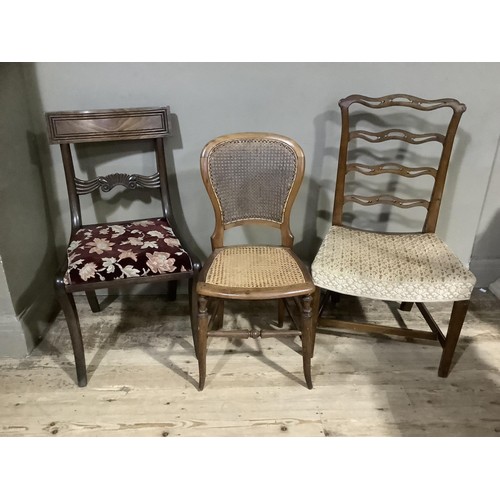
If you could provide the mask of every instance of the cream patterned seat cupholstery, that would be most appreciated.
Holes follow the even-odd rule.
[[[432,302],[468,300],[475,283],[475,276],[466,269],[443,241],[434,233],[383,234],[350,229],[339,226],[332,226],[322,243],[314,262],[312,269],[313,280],[318,287],[344,294],[383,300],[397,300],[401,302]]]

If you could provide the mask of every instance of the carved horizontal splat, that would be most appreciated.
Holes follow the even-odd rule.
[[[455,99],[447,98],[441,99],[429,100],[406,94],[396,94],[374,98],[355,94],[340,100],[339,105],[347,107],[354,103],[360,104],[370,108],[384,108],[392,106],[399,106],[408,107],[422,111],[430,111],[446,107],[449,107],[456,111],[463,112],[466,110],[466,106]]]
[[[349,141],[358,138],[374,143],[384,142],[390,140],[400,140],[412,144],[422,144],[427,142],[436,141],[442,144],[445,139],[444,135],[438,133],[418,134],[411,133],[405,130],[399,129],[390,129],[378,132],[373,132],[362,130],[358,130],[350,132],[349,137]]]
[[[348,195],[344,197],[344,203],[352,202],[367,206],[378,204],[386,204],[398,206],[400,208],[411,208],[419,206],[424,206],[427,210],[429,206],[429,201],[422,199],[403,199],[389,195],[385,195],[374,196]]]
[[[108,192],[115,187],[121,185],[128,189],[145,188],[160,188],[160,183],[159,174],[157,173],[150,176],[146,176],[135,174],[114,173],[105,176],[101,176],[90,180],[82,180],[75,177],[75,183],[77,194],[82,195],[88,194],[100,188],[104,192]]]
[[[52,112],[46,113],[47,125],[50,143],[75,143],[120,140],[131,140],[166,137],[170,134],[170,122],[169,107],[161,108],[138,108],[107,110],[81,111]]]
[[[377,175],[386,173],[399,175],[412,178],[424,175],[429,175],[435,178],[437,170],[431,167],[406,167],[397,163],[390,162],[376,165],[367,165],[359,163],[353,163],[346,165],[346,173],[351,172],[358,172],[364,175]]]

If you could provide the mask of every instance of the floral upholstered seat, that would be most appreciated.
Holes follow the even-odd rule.
[[[102,224],[83,227],[76,232],[68,247],[68,268],[64,280],[66,285],[108,281],[133,277],[152,276],[163,274],[190,271],[192,267],[191,259],[180,243],[165,218],[155,218],[124,223]]]

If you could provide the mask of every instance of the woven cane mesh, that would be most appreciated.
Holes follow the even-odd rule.
[[[229,140],[216,146],[209,155],[208,166],[210,181],[215,192],[222,215],[223,225],[249,219],[255,219],[266,220],[278,223],[282,223],[287,200],[297,173],[297,157],[292,147],[278,140],[267,139]]]
[[[237,247],[226,247],[216,256],[209,269],[206,278],[206,283],[221,286],[244,288],[257,288],[280,287],[306,283],[305,278],[298,264],[288,251],[280,247],[252,246],[241,246]]]

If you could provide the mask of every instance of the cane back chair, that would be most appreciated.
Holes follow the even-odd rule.
[[[46,112],[47,129],[50,143],[60,145],[68,193],[71,219],[71,232],[65,262],[56,277],[56,290],[59,301],[66,318],[74,352],[78,385],[82,387],[87,384],[87,374],[82,336],[78,315],[73,296],[74,292],[85,291],[92,312],[98,312],[100,308],[95,291],[102,288],[114,289],[138,284],[168,282],[169,299],[175,299],[177,281],[187,279],[191,295],[196,293],[193,284],[200,266],[198,259],[187,247],[176,227],[169,198],[164,143],[164,139],[171,134],[169,107],[79,111]],[[154,173],[150,175],[115,173],[86,180],[78,178],[75,173],[72,150],[76,143],[134,141],[137,148],[148,148],[143,144],[148,141],[154,148],[156,164]],[[157,218],[88,224],[83,224],[79,198],[98,191],[107,192],[117,186],[130,190],[142,188],[159,190],[162,209]],[[191,313],[193,335],[196,328],[196,299],[193,299],[194,309]]]
[[[312,274],[315,284],[325,292],[319,310],[314,310],[319,325],[341,330],[362,331],[369,333],[401,335],[414,338],[438,340],[443,349],[438,371],[438,376],[447,377],[466,314],[475,279],[448,247],[435,233],[439,210],[453,143],[462,113],[466,110],[465,105],[454,99],[427,100],[404,94],[393,94],[378,99],[355,94],[340,100],[342,127],[332,224],[312,264]],[[409,311],[415,302],[431,330],[408,329],[404,323],[397,327],[342,321],[322,316],[324,306],[331,297],[336,304],[341,294],[399,302],[401,310]],[[400,232],[368,231],[348,224],[345,207],[349,202],[369,207],[378,204],[401,208],[423,207],[426,214],[421,232]],[[369,196],[359,195],[359,185],[347,193],[347,187],[357,184],[345,178],[354,174],[373,176],[395,176],[396,181],[384,183],[385,187],[426,176],[430,179],[426,199],[404,199],[387,192]],[[416,133],[398,128],[385,128],[388,120],[398,114],[424,116],[423,124],[430,125],[431,111],[445,113],[451,108],[451,118],[448,113],[442,132]],[[454,302],[446,336],[441,330],[424,302]],[[384,146],[397,144],[396,154],[387,161],[386,151],[372,154],[367,164],[351,160],[360,145],[375,147],[386,141],[392,141]],[[420,157],[422,144],[433,143],[437,150],[432,167],[406,166],[399,163],[401,157],[413,159]],[[360,130],[359,123],[368,116],[369,123],[376,124],[377,131]],[[412,118],[404,123],[423,123]],[[359,112],[350,115],[351,105]],[[404,155],[404,148],[413,155]],[[432,123],[442,123],[443,117]],[[384,162],[375,164],[381,157]],[[381,117],[386,107],[386,114]]]
[[[304,174],[304,153],[296,142],[282,135],[263,133],[237,133],[219,137],[208,143],[202,151],[200,162],[201,174],[215,212],[215,228],[211,241],[213,251],[201,270],[197,286],[199,304],[198,331],[196,350],[199,367],[199,390],[204,388],[206,373],[207,337],[247,338],[262,338],[287,335],[300,336],[302,341],[303,369],[308,389],[312,389],[311,370],[311,358],[313,333],[312,304],[315,288],[308,270],[292,250],[293,236],[290,230],[290,212]],[[283,326],[285,307],[290,314],[297,329],[278,329],[223,330],[223,305],[226,299],[237,300],[278,300],[278,326]],[[224,234],[227,229],[248,224],[260,224],[279,229],[281,236],[281,246],[261,245],[243,245],[225,246]]]

